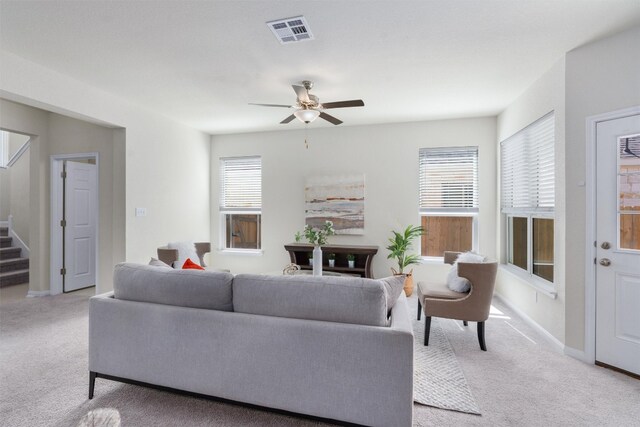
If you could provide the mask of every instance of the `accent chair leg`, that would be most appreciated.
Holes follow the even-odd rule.
[[[424,340],[424,346],[428,346],[429,342],[430,328],[431,320],[431,316],[426,316],[426,313],[425,316],[425,321]]]
[[[468,326],[468,322],[467,321],[463,321],[463,325],[466,326]]]
[[[421,319],[422,306],[420,300],[418,300],[417,316],[417,320],[421,320]]]
[[[94,395],[94,391],[96,376],[97,378],[97,373],[95,372],[90,371],[89,391],[89,399],[92,399]]]
[[[481,350],[486,351],[487,351],[485,341],[485,334],[484,321],[477,323],[477,330],[478,338]]]

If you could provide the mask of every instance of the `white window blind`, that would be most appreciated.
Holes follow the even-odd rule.
[[[552,212],[554,208],[555,195],[554,160],[554,113],[551,112],[502,142],[501,151],[502,213],[533,212]]]
[[[221,187],[220,192],[220,211],[233,211],[237,210],[246,211],[260,211],[261,207],[261,157],[239,157],[237,158],[222,158],[221,161],[220,183]]]
[[[478,147],[448,147],[446,148],[421,148],[419,155],[419,169],[420,213],[444,211],[453,213],[458,212],[478,212]]]

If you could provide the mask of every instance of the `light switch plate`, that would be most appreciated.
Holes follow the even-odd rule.
[[[146,208],[135,208],[135,216],[138,217],[142,217],[146,216]]]

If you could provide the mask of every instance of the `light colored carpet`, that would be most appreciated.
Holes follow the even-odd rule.
[[[441,319],[433,318],[431,323],[429,339],[429,346],[424,346],[424,315],[422,322],[413,319],[413,326],[415,339],[414,344],[414,402],[445,409],[480,415],[480,410],[473,396],[451,346],[440,325]]]
[[[88,377],[87,364],[87,297],[69,294],[52,297],[28,298],[10,302],[0,301],[0,424],[4,426],[54,426],[75,427],[89,411],[101,408],[118,409],[123,426],[316,426],[327,424],[291,416],[98,379],[96,385],[96,396],[91,402],[87,398]],[[492,316],[486,324],[487,353],[479,350],[474,327],[464,328],[456,322],[444,320],[440,323],[453,349],[482,412],[482,416],[473,415],[414,404],[414,425],[421,426],[637,426],[640,419],[640,382],[615,372],[582,363],[554,352],[544,340],[508,310],[496,303],[501,312]],[[413,296],[410,300],[412,316],[416,311],[417,301]]]

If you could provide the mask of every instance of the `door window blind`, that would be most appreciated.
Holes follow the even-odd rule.
[[[220,211],[232,211],[236,210],[247,211],[260,211],[261,207],[261,157],[239,157],[237,158],[225,158],[221,159],[220,185]]]
[[[554,131],[554,113],[551,112],[502,142],[501,147],[501,204],[503,213],[536,212],[552,212],[555,204]]]
[[[453,213],[458,212],[478,212],[478,147],[448,147],[446,148],[421,148],[419,155],[419,172],[420,212],[423,213],[440,211]]]

